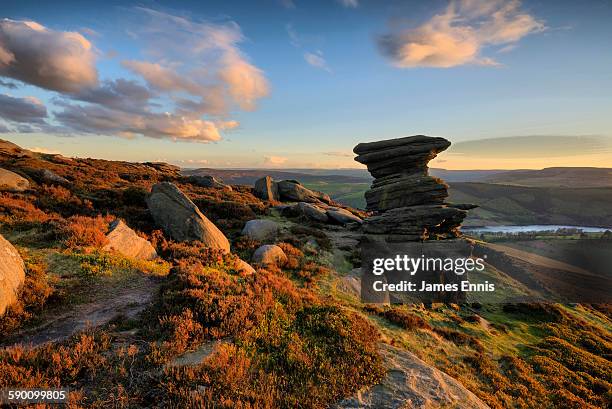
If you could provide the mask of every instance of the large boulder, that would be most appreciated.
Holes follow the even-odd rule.
[[[18,291],[25,279],[25,265],[16,249],[0,234],[0,317],[4,314],[7,308],[17,300]]]
[[[307,219],[323,223],[326,223],[330,220],[324,209],[315,205],[309,203],[301,202],[294,206],[297,213],[304,216]]]
[[[255,220],[251,220],[246,223],[241,233],[244,236],[246,236],[254,240],[261,241],[267,240],[275,237],[280,229],[279,224],[271,220],[261,219],[257,219]]]
[[[254,188],[254,192],[255,196],[259,198],[264,200],[275,201],[279,200],[279,196],[277,183],[269,176],[264,177],[259,179],[255,182]]]
[[[281,200],[286,201],[304,202],[315,203],[322,202],[327,203],[331,203],[331,200],[329,196],[321,192],[311,190],[301,185],[298,181],[292,180],[284,180],[277,183],[279,193]]]
[[[110,224],[107,236],[107,243],[103,248],[103,250],[110,251],[116,251],[125,256],[138,259],[149,260],[155,259],[157,255],[156,251],[149,241],[137,235],[135,231],[128,226],[121,220],[117,219]]]
[[[149,210],[156,223],[173,239],[179,241],[201,241],[208,247],[220,249],[226,252],[230,251],[230,245],[228,240],[218,228],[200,212],[198,208],[184,193],[173,184],[168,182],[162,182],[153,186],[151,193],[147,200]]]
[[[380,352],[387,368],[387,374],[381,383],[360,392],[357,396],[344,400],[337,405],[336,409],[371,409],[380,408],[393,409],[416,408],[420,409],[441,408],[472,409],[488,409],[489,407],[458,381],[441,371],[423,361],[410,352],[385,344],[381,344]]]
[[[11,191],[18,192],[27,190],[29,187],[29,181],[23,177],[15,173],[5,169],[0,168],[0,191]]]
[[[232,187],[223,183],[215,178],[214,176],[208,175],[200,176],[202,175],[193,175],[188,178],[189,182],[198,186],[209,188],[213,188],[225,190],[232,191]]]
[[[345,209],[336,207],[331,207],[327,209],[326,213],[329,218],[337,223],[344,225],[350,223],[362,223],[362,219]]]
[[[237,259],[235,266],[235,270],[246,274],[252,274],[256,272],[254,268],[248,263],[241,259]]]
[[[287,263],[288,259],[286,255],[282,249],[278,246],[274,245],[263,245],[256,250],[253,255],[253,262],[265,266],[271,266],[282,267]]]

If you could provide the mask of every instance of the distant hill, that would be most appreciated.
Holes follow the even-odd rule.
[[[570,167],[554,167],[540,170],[518,170],[498,172],[484,177],[479,181],[490,183],[516,185],[538,187],[612,187],[612,168]]]

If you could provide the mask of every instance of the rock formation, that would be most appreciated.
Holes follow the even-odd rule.
[[[15,173],[5,169],[0,168],[0,191],[10,191],[19,192],[27,190],[29,187],[29,181],[23,177]]]
[[[255,196],[265,200],[273,200],[289,202],[298,202],[317,203],[332,204],[331,198],[327,194],[320,192],[311,190],[305,187],[299,182],[295,180],[284,180],[277,182],[273,180],[270,176],[266,176],[255,181],[254,192]]]
[[[103,248],[103,250],[110,251],[115,251],[129,257],[138,259],[149,260],[155,259],[157,255],[156,251],[149,241],[137,235],[135,231],[128,226],[121,220],[117,219],[110,224],[108,234],[106,235],[107,243]]]
[[[254,188],[254,192],[255,196],[259,198],[264,200],[275,201],[279,200],[278,189],[277,185],[270,176],[266,176],[259,179],[255,183]]]
[[[282,249],[278,246],[274,245],[263,245],[256,250],[253,255],[253,262],[265,266],[273,266],[282,267],[287,263],[288,259],[286,255]]]
[[[240,235],[246,236],[254,240],[261,241],[267,240],[275,237],[280,229],[279,224],[274,221],[270,220],[262,219],[254,219],[256,220],[251,220],[246,223]]]
[[[209,188],[214,188],[232,191],[232,187],[223,183],[219,180],[218,180],[213,176],[207,175],[203,176],[197,175],[192,175],[187,179],[192,183],[199,186]]]
[[[458,228],[467,214],[466,209],[471,205],[450,205],[444,202],[448,195],[447,186],[442,180],[428,175],[428,162],[450,146],[450,142],[443,138],[418,135],[403,138],[358,144],[353,151],[358,155],[355,160],[367,166],[369,171],[375,178],[370,190],[366,191],[367,210],[374,212],[374,216],[364,220],[364,233],[369,234],[386,234],[388,241],[416,241],[432,238],[439,239],[459,237]]]
[[[151,194],[147,199],[147,204],[153,218],[158,225],[176,241],[190,241],[199,240],[209,247],[221,249],[227,253],[230,249],[230,245],[228,240],[222,232],[208,219],[203,215],[195,204],[179,189],[173,183],[163,182],[153,186]]]
[[[24,263],[16,249],[0,234],[0,317],[4,314],[7,308],[17,300],[18,291],[25,279],[25,267]]]

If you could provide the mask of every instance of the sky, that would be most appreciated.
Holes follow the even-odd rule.
[[[431,163],[436,167],[451,169],[509,169],[560,166],[612,166],[612,10],[610,0],[565,1],[561,0],[456,0],[404,1],[364,0],[162,1],[68,1],[40,2],[3,0],[0,6],[0,137],[36,151],[73,156],[135,161],[165,161],[184,167],[246,168],[360,168],[351,150],[357,143],[420,134],[447,137],[454,145]]]

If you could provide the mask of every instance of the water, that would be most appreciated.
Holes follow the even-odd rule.
[[[578,226],[556,225],[526,225],[522,226],[512,225],[502,225],[498,226],[465,227],[461,230],[466,233],[470,232],[485,233],[499,232],[504,233],[518,233],[523,232],[546,231],[555,231],[559,229],[579,229],[586,233],[591,233],[604,232],[612,228],[598,227]]]

